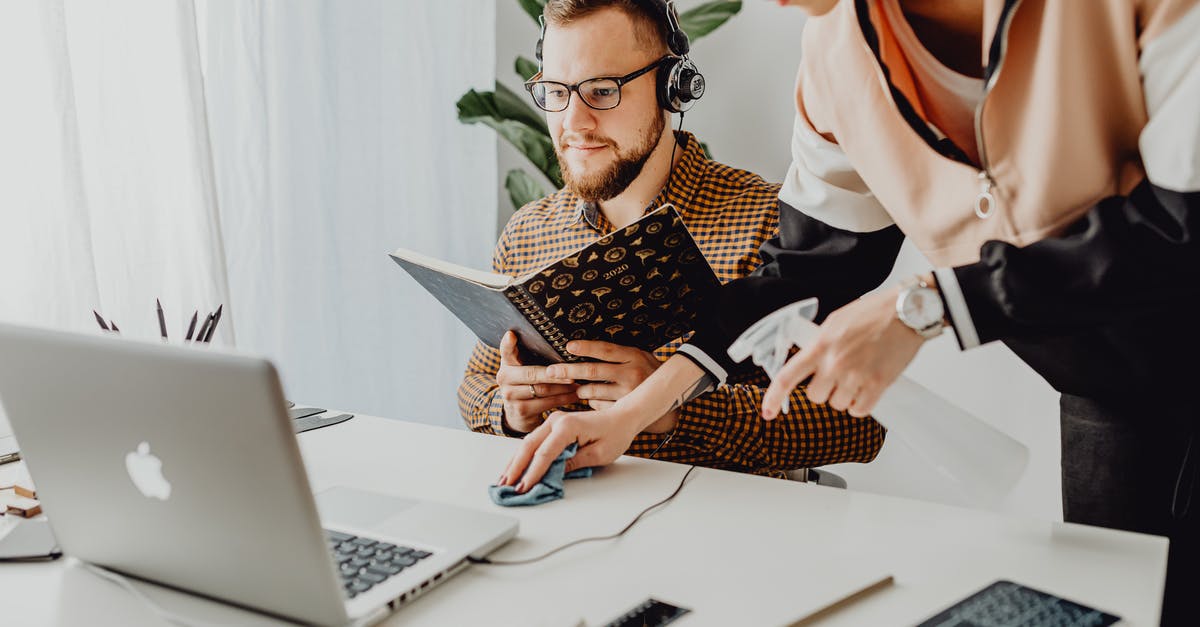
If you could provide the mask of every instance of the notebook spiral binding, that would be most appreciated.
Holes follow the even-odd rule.
[[[543,337],[565,361],[580,361],[579,357],[568,352],[566,346],[568,340],[559,327],[551,319],[549,315],[536,301],[532,295],[527,292],[523,286],[517,286],[517,289],[507,293],[511,301],[532,324]]]

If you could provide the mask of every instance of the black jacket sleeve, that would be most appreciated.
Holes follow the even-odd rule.
[[[1082,327],[1114,325],[1150,314],[1171,314],[1196,302],[1200,287],[1200,192],[1176,192],[1160,188],[1144,180],[1126,197],[1114,196],[1101,201],[1061,234],[1021,247],[998,241],[984,243],[979,262],[954,269],[981,342],[1009,339],[1028,340],[1071,333]]]

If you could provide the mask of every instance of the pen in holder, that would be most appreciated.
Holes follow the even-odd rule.
[[[223,303],[214,312],[207,314],[203,323],[197,331],[196,326],[199,319],[198,310],[194,312],[183,338],[185,343],[209,343],[222,316],[223,308]],[[161,339],[169,340],[165,317],[160,299],[156,299],[156,313]],[[93,310],[96,321],[102,330],[119,334],[120,330],[111,319],[106,321],[97,311]]]
[[[902,438],[926,461],[947,478],[969,499],[982,505],[995,506],[1007,495],[1024,472],[1028,462],[1028,449],[1021,443],[907,377],[901,376],[883,393],[871,415],[889,431],[889,436]],[[761,319],[742,334],[728,349],[729,356],[739,363],[749,357],[773,379],[785,362],[792,346],[803,347],[816,338],[820,326],[812,322],[817,310],[818,299],[810,298],[784,307]]]

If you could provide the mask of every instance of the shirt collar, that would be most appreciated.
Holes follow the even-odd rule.
[[[645,208],[644,213],[648,213],[665,204],[673,204],[681,215],[686,218],[692,195],[698,181],[704,170],[704,164],[707,159],[699,142],[691,132],[681,131],[676,133],[682,155],[678,165],[673,169],[664,187],[650,204]],[[611,226],[601,212],[597,203],[586,201],[572,194],[575,200],[575,205],[571,216],[563,226],[563,230],[577,225],[582,221],[595,230],[602,233],[611,230]]]

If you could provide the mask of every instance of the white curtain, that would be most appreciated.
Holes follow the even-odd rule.
[[[495,138],[488,130],[458,124],[453,103],[470,87],[487,88],[494,79],[494,4],[491,0],[318,2],[129,0],[117,2],[19,0],[0,3],[0,261],[0,319],[69,328],[94,330],[93,307],[118,323],[126,335],[157,336],[154,299],[161,296],[173,340],[195,311],[226,305],[215,342],[271,357],[279,368],[289,397],[305,403],[446,425],[459,424],[453,393],[472,343],[468,333],[385,256],[398,245],[418,249],[458,262],[486,269],[495,237],[496,193]]]
[[[157,335],[154,298],[161,298],[167,307],[169,332],[178,333],[184,312],[229,300],[206,126],[194,15],[190,5],[164,2],[110,3],[20,0],[0,4],[0,200],[0,313],[6,319],[66,328],[98,330],[90,310],[96,309],[130,335]],[[231,340],[234,325],[221,325]]]

